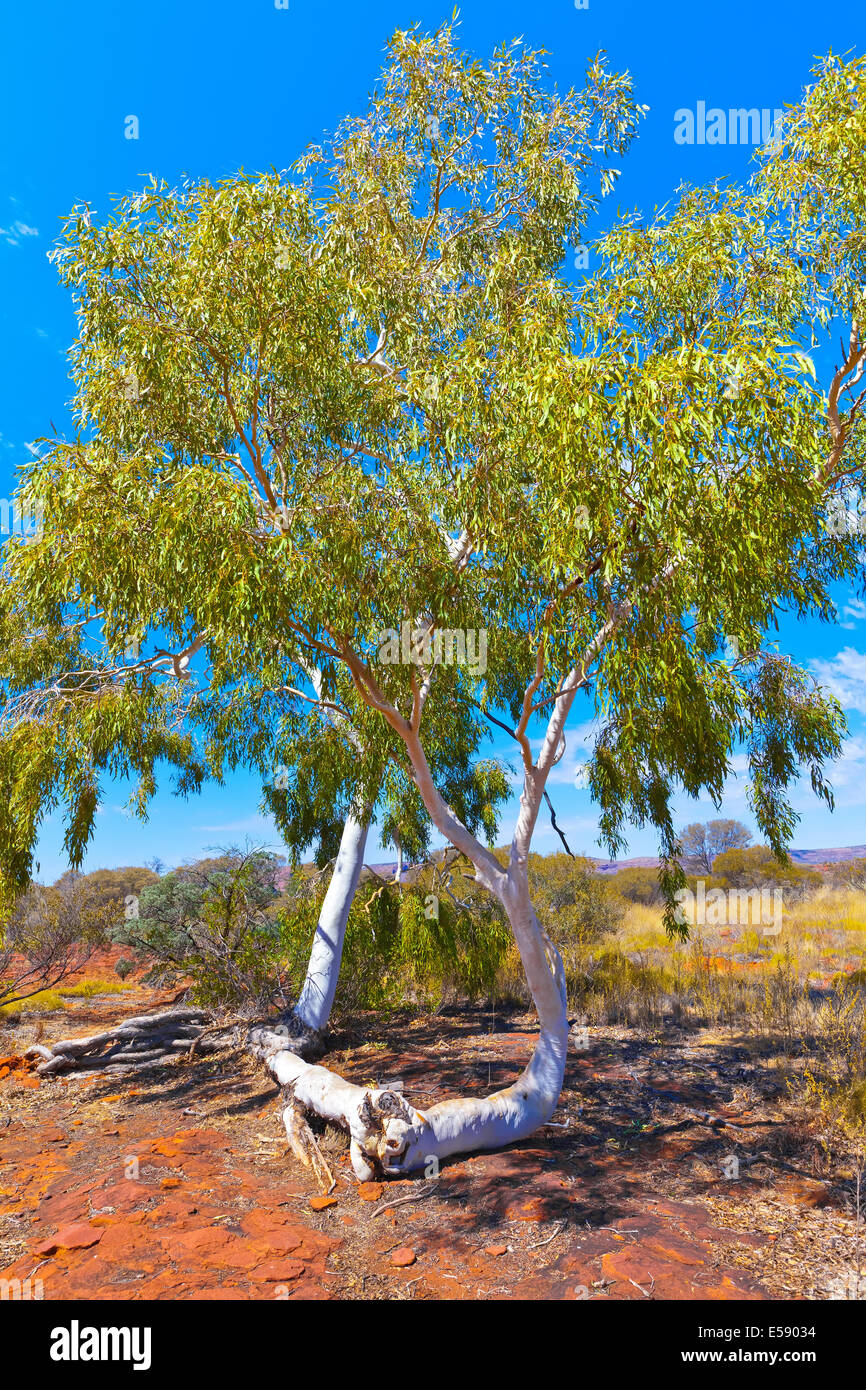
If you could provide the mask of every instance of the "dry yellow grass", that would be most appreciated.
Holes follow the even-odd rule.
[[[866,941],[866,891],[823,886],[815,893],[788,904],[784,898],[780,932],[765,931],[750,903],[749,923],[693,927],[687,942],[670,941],[663,928],[661,907],[630,904],[616,930],[591,943],[568,946],[563,952],[571,1007],[589,1021],[626,1024],[655,1028],[667,1018],[677,1023],[716,1024],[752,1032],[759,1037],[781,1036],[792,1048],[798,1036],[813,1033],[825,994],[866,987],[864,948]],[[519,956],[513,945],[496,980],[500,1000],[528,1002]],[[556,919],[545,924],[556,941]]]
[[[42,1014],[64,1009],[66,1006],[63,999],[59,993],[53,990],[45,990],[33,995],[22,1001],[17,1001],[4,1005],[0,1005],[0,1016],[9,1019],[16,1019],[24,1013]]]

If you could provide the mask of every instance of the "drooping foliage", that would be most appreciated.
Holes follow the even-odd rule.
[[[771,642],[781,612],[832,619],[831,584],[861,574],[861,540],[828,533],[823,516],[838,487],[862,480],[864,424],[855,389],[864,366],[864,63],[825,63],[749,188],[681,189],[671,210],[619,219],[595,249],[595,271],[577,291],[561,273],[564,252],[610,187],[640,118],[630,79],[593,62],[581,93],[546,91],[540,57],[512,45],[483,66],[458,50],[449,27],[431,37],[400,32],[368,111],[284,174],[147,189],[120,202],[103,225],[82,208],[71,217],[57,262],[80,313],[73,363],[79,433],[27,468],[26,489],[46,518],[39,542],[6,548],[2,602],[6,719],[0,749],[0,857],[9,883],[24,882],[44,807],[66,804],[70,851],[79,855],[92,828],[99,774],[115,760],[138,773],[145,801],[160,757],[177,764],[183,790],[244,760],[272,773],[284,748],[289,780],[267,797],[300,848],[321,828],[326,859],[337,820],[317,792],[315,750],[322,749],[322,785],[339,808],[386,793],[385,817],[419,847],[425,836],[404,736],[421,737],[433,780],[463,818],[488,831],[501,781],[465,772],[480,743],[483,712],[510,715],[532,779],[527,728],[580,688],[600,721],[589,777],[611,854],[622,848],[627,822],[654,825],[668,897],[683,881],[671,803],[680,791],[720,799],[736,751],[748,753],[750,804],[762,838],[781,854],[796,821],[788,789],[803,768],[829,806],[826,764],[840,749],[844,723],[839,706]],[[382,659],[382,636],[403,626],[486,636],[485,664]],[[819,390],[812,339],[843,323],[846,356]],[[352,726],[360,742],[331,761],[331,733]],[[158,642],[157,654],[125,662],[126,644]]]

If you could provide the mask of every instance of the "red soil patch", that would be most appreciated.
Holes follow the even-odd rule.
[[[731,1044],[680,1036],[655,1044],[616,1029],[592,1030],[589,1049],[572,1054],[556,1122],[522,1144],[445,1163],[438,1177],[357,1185],[342,1140],[322,1139],[339,1180],[327,1202],[287,1150],[276,1085],[243,1053],[171,1063],[129,1083],[125,1077],[46,1079],[37,1092],[25,1086],[33,1074],[14,1059],[0,1090],[0,1279],[41,1279],[46,1299],[684,1299],[826,1298],[825,1282],[842,1268],[850,1223],[831,1187],[798,1165],[794,1146],[778,1142],[783,1119],[762,1070]],[[531,1017],[498,1018],[468,1009],[451,1016],[375,1023],[375,1040],[333,1051],[326,1064],[359,1082],[397,1077],[423,1108],[448,1094],[485,1094],[515,1079],[535,1039]],[[48,1023],[52,1038],[92,1027],[93,1000]],[[99,1024],[142,1007],[116,995],[99,1006]],[[723,1176],[731,1154],[742,1161],[737,1182]],[[732,1083],[738,1070],[747,1072],[748,1098]],[[150,1008],[169,1002],[149,995]]]

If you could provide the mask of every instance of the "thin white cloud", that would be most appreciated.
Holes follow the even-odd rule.
[[[833,660],[813,659],[810,663],[810,668],[822,686],[831,692],[847,710],[854,710],[866,716],[866,655],[852,647],[844,647]]]
[[[850,601],[843,606],[840,613],[840,625],[843,629],[850,630],[854,628],[859,621],[866,620],[866,602],[852,595]]]
[[[4,237],[8,245],[19,246],[21,239],[39,236],[38,228],[31,226],[17,219],[8,227],[0,227],[0,236]]]
[[[854,786],[862,789],[866,784],[866,742],[856,737],[850,739],[845,743],[842,755],[828,767],[829,777],[834,787]]]

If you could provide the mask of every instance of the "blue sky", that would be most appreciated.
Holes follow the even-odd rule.
[[[65,353],[76,332],[71,304],[47,258],[64,213],[85,199],[101,215],[109,211],[109,195],[139,188],[151,173],[168,181],[284,167],[346,114],[363,110],[390,33],[418,21],[428,30],[451,17],[453,5],[417,0],[381,0],[374,5],[296,0],[279,9],[274,0],[152,0],[138,7],[93,0],[83,7],[47,0],[36,6],[7,6],[0,22],[3,75],[0,92],[0,488],[7,499],[30,442],[70,423],[66,404],[71,392]],[[580,10],[572,0],[462,4],[461,40],[480,57],[516,35],[547,51],[551,79],[562,87],[579,84],[587,61],[602,47],[616,69],[628,68],[637,79],[638,99],[651,107],[604,215],[635,206],[648,213],[671,198],[678,183],[748,177],[750,145],[676,143],[674,114],[684,107],[776,109],[796,100],[816,55],[864,50],[866,15],[859,6],[831,7],[794,0],[701,7],[692,0],[592,0]],[[784,624],[779,645],[815,670],[841,699],[849,715],[852,736],[833,777],[839,805],[831,817],[804,786],[793,797],[802,818],[794,843],[807,849],[866,841],[866,605],[851,592],[838,593],[839,626]],[[107,785],[86,868],[143,861],[157,855],[170,865],[246,835],[280,848],[273,826],[258,813],[260,789],[256,779],[240,776],[185,803],[160,792],[145,824],[123,814],[128,787]],[[549,790],[573,848],[598,853],[596,819],[587,793],[573,786],[586,730],[576,709],[567,757],[554,773]],[[58,817],[46,823],[38,854],[43,879],[62,872],[62,827]],[[729,785],[723,812],[749,820],[742,775]],[[629,853],[650,855],[656,849],[650,832],[634,832]],[[682,820],[715,815],[711,804],[682,803]],[[545,852],[559,845],[549,826],[541,825],[535,846]],[[125,139],[129,116],[138,117],[138,139]],[[493,750],[511,756],[504,734]],[[373,841],[368,858],[383,857]]]

